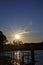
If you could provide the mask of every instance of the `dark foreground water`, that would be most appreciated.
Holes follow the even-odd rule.
[[[18,65],[22,64],[23,61],[24,64],[31,63],[31,51],[5,51],[7,52],[0,53],[0,56],[8,56],[12,57],[12,60],[14,60],[14,65]],[[38,51],[34,51],[35,59],[35,65],[43,65],[43,50],[36,50]]]

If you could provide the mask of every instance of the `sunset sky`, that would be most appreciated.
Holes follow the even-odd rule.
[[[38,42],[43,41],[43,0],[0,0],[0,30],[5,34],[8,39],[8,40],[12,42],[14,39],[14,35],[16,34],[20,34],[21,38],[20,39],[24,42],[30,42],[28,43],[33,42]]]

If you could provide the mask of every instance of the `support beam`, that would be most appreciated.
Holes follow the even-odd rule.
[[[22,65],[24,65],[24,54],[23,52],[22,61]]]
[[[34,54],[34,50],[31,50],[31,65],[35,65],[35,61]]]

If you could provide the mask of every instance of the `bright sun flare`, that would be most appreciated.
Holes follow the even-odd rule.
[[[18,39],[16,40],[20,39],[20,35],[18,34],[16,34],[15,37],[15,39]]]

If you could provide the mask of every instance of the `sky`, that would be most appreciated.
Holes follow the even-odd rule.
[[[0,31],[2,31],[6,36],[9,41],[15,40],[14,39],[14,35],[18,33],[22,36],[21,37],[21,41],[30,43],[33,42],[39,42],[43,41],[43,0],[0,0]],[[21,33],[22,33],[23,34],[21,34]]]

